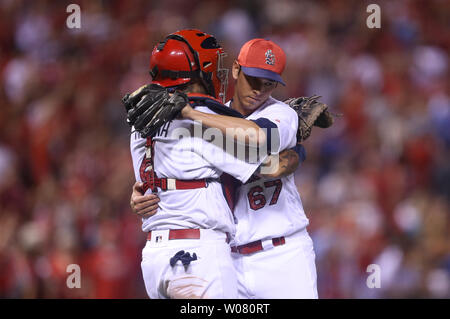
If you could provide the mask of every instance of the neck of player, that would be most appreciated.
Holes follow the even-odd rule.
[[[252,112],[253,114],[254,109],[249,109],[244,107],[244,105],[241,101],[236,93],[235,93],[231,104],[231,108],[237,111],[243,115],[245,117],[249,116]]]

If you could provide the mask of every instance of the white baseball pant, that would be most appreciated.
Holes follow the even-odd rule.
[[[226,233],[207,229],[200,229],[200,239],[168,239],[169,230],[157,231],[152,231],[152,238],[148,241],[143,249],[141,266],[147,294],[152,299],[160,298],[185,299],[211,298],[220,299],[237,298],[237,279],[230,252],[230,247],[226,240]],[[191,261],[186,267],[179,259],[172,267],[169,260],[182,250],[192,256],[195,252],[197,259]]]
[[[285,238],[285,244],[273,247],[270,240],[263,243],[266,248],[252,254],[244,255],[236,253],[232,253],[234,264],[237,272],[238,282],[238,298],[251,299],[318,299],[317,286],[317,277],[315,263],[315,255],[313,247],[313,243],[306,229],[298,232]]]

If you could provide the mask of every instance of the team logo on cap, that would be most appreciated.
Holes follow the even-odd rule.
[[[272,49],[271,51],[270,49],[266,51],[265,55],[266,59],[265,58],[265,63],[269,65],[274,65],[275,63],[275,56],[272,51]]]

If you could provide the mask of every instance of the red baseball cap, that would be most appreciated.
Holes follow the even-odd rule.
[[[243,72],[248,76],[264,78],[279,82],[283,85],[285,85],[281,75],[284,70],[286,62],[286,56],[283,50],[278,45],[271,41],[259,38],[246,42],[241,49],[237,60],[240,65]]]

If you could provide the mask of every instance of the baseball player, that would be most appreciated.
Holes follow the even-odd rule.
[[[150,298],[237,298],[237,282],[228,242],[235,233],[235,224],[228,200],[230,192],[226,183],[219,179],[224,171],[242,182],[246,182],[262,162],[250,163],[237,159],[212,143],[208,143],[200,136],[190,135],[179,138],[178,133],[195,130],[193,121],[188,119],[175,119],[160,127],[158,131],[152,132],[143,124],[142,118],[146,118],[147,112],[141,112],[140,106],[155,103],[154,96],[165,97],[166,91],[162,87],[177,89],[189,94],[189,99],[178,91],[167,97],[175,105],[185,106],[187,102],[196,103],[196,109],[207,114],[217,113],[233,115],[233,111],[211,97],[220,97],[227,85],[222,85],[225,78],[218,73],[225,72],[220,67],[224,53],[214,37],[198,30],[181,30],[170,35],[153,49],[150,63],[152,84],[124,97],[126,107],[138,101],[136,107],[128,111],[128,121],[141,131],[132,133],[130,146],[136,180],[141,182],[144,193],[159,192],[159,213],[143,219],[142,231],[148,232],[148,240],[142,254],[142,271],[147,292]],[[260,128],[255,122],[236,117],[237,126],[245,129]]]
[[[234,212],[238,222],[236,237],[232,245],[233,259],[237,270],[239,287],[239,298],[317,298],[315,259],[312,241],[306,230],[308,221],[303,210],[301,200],[294,182],[293,170],[269,176],[255,176],[239,187],[237,203]],[[262,127],[275,129],[279,147],[271,150],[273,154],[296,145],[298,136],[297,113],[287,105],[272,98],[271,94],[279,82],[284,85],[281,75],[285,65],[285,55],[281,48],[274,43],[263,39],[255,39],[248,42],[242,47],[237,61],[233,63],[232,74],[236,82],[234,98],[227,104]],[[130,204],[136,213],[155,214],[157,203],[152,203],[151,209],[145,205],[143,197],[135,186]],[[186,108],[182,114],[187,117],[192,117],[192,109]],[[148,197],[146,201],[153,201]],[[221,128],[220,124],[215,126]]]
[[[234,213],[238,221],[234,244],[231,249],[238,277],[239,298],[318,298],[316,280],[315,257],[312,241],[306,230],[308,223],[294,180],[294,174],[277,178],[255,177],[244,183],[238,190],[238,196]],[[275,152],[294,147],[297,142],[298,117],[295,111],[285,104],[272,98],[271,95],[278,82],[284,85],[281,75],[285,66],[285,55],[282,49],[273,42],[262,39],[254,39],[243,45],[237,60],[232,67],[232,75],[236,83],[233,100],[228,103],[234,109],[239,111],[248,119],[262,119],[270,121],[279,131],[279,148]]]

